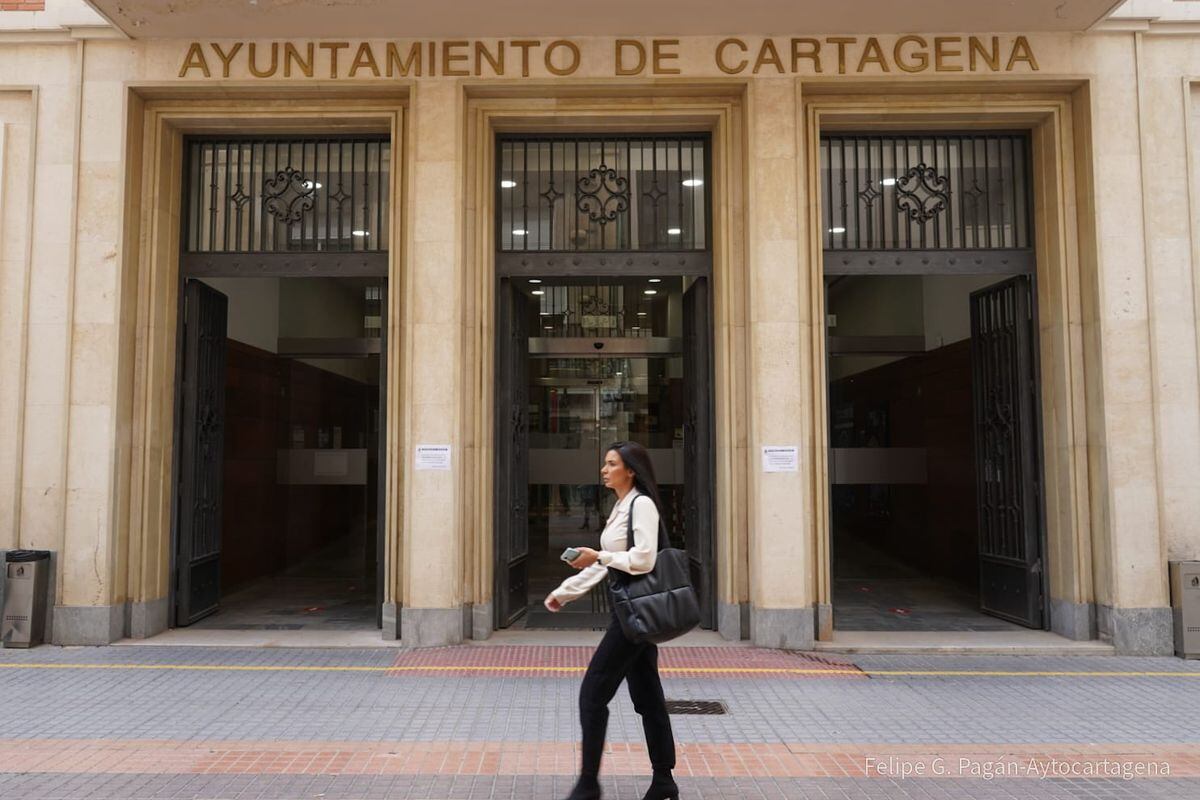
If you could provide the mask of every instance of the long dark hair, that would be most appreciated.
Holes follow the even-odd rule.
[[[605,452],[616,451],[627,469],[634,473],[634,486],[639,493],[652,499],[660,515],[660,533],[666,533],[668,540],[663,543],[669,547],[669,535],[663,520],[661,499],[650,456],[642,445],[633,441],[618,441],[609,445]]]

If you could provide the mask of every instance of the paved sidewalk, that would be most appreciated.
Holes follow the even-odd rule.
[[[589,648],[526,646],[440,648],[431,650],[124,647],[0,650],[0,798],[147,798],[271,798],[550,799],[566,795],[576,766],[578,729],[575,694]],[[669,699],[716,700],[727,706],[726,715],[673,717],[679,748],[678,774],[684,798],[1119,798],[1200,798],[1200,663],[1169,658],[1000,656],[831,656],[740,648],[664,648],[661,661]],[[623,691],[614,703],[604,778],[606,798],[640,798],[649,773],[637,716]]]

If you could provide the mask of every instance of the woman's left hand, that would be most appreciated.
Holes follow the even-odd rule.
[[[598,552],[592,548],[584,547],[578,547],[580,554],[575,560],[569,563],[570,566],[577,569],[583,569],[591,565],[597,561],[599,556]]]

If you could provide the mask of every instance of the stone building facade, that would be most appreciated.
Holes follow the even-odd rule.
[[[886,12],[847,35],[838,21],[805,30],[779,7],[754,3],[753,26],[656,35],[646,20],[601,33],[563,20],[527,20],[491,36],[483,20],[409,20],[348,10],[340,22],[315,2],[287,12],[269,2],[233,13],[232,4],[183,4],[169,13],[149,3],[47,1],[0,12],[0,479],[0,548],[43,548],[54,552],[52,639],[59,644],[96,644],[155,635],[178,624],[181,425],[181,301],[188,273],[189,143],[207,138],[372,136],[388,144],[387,245],[378,249],[386,285],[378,468],[381,635],[419,646],[486,637],[503,625],[499,485],[510,477],[497,453],[511,424],[498,390],[506,329],[497,287],[526,273],[499,241],[501,142],[535,135],[647,137],[680,132],[702,136],[706,154],[708,432],[704,567],[715,631],[766,646],[801,648],[838,641],[834,527],[842,505],[877,501],[831,491],[844,465],[836,450],[831,275],[920,274],[911,264],[891,271],[871,261],[888,248],[839,248],[831,205],[876,209],[832,184],[834,141],[1020,134],[1024,196],[1012,195],[1029,225],[1024,267],[995,266],[996,274],[1027,274],[1037,307],[1031,366],[1038,392],[1024,421],[1036,480],[1025,497],[1039,558],[1020,567],[1039,595],[1038,627],[1071,640],[1101,640],[1128,654],[1172,651],[1168,561],[1200,558],[1200,387],[1194,62],[1200,26],[1188,2],[1081,3],[1070,19],[1056,19],[1038,3],[1017,4],[1014,19],[938,20],[909,8],[908,36],[887,32]],[[907,165],[877,188],[903,188],[919,225],[932,224],[943,184]],[[972,248],[955,239],[918,250],[942,275],[963,273]],[[847,249],[861,252],[839,273],[830,260]],[[431,445],[445,446],[443,461],[421,462]],[[933,474],[931,449],[921,445],[921,469]],[[887,517],[904,515],[893,491]],[[939,546],[913,538],[910,552]]]

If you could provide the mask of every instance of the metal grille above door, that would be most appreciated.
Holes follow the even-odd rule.
[[[548,266],[576,265],[580,274],[629,274],[649,269],[661,275],[668,264],[675,274],[705,274],[709,267],[709,139],[705,134],[663,136],[560,137],[546,136],[501,137],[497,143],[497,228],[498,272],[502,275],[544,272]],[[567,262],[552,254],[574,254]]]
[[[822,229],[826,274],[1032,273],[1033,269],[1032,199],[1029,139],[1022,133],[968,134],[840,134],[823,136],[820,144],[821,170]]]
[[[344,138],[286,138],[191,139],[187,142],[183,238],[183,271],[190,276],[237,275],[386,275],[390,219],[390,143],[386,136]]]

